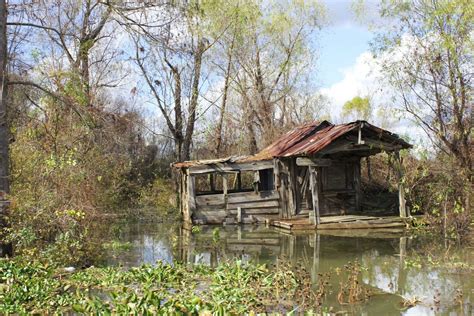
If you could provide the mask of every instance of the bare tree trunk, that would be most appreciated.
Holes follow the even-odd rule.
[[[188,110],[189,110],[185,136],[183,141],[182,156],[184,160],[190,160],[190,151],[194,129],[195,124],[199,93],[199,86],[201,73],[202,59],[205,47],[203,39],[199,37],[198,41],[197,48],[194,54],[194,64],[193,79],[191,91],[191,97]]]
[[[181,75],[179,70],[177,66],[172,65],[170,61],[165,58],[165,62],[170,69],[173,75],[175,86],[173,93],[174,99],[174,105],[175,123],[174,130],[175,152],[175,157],[178,162],[183,160],[183,117],[181,99],[182,88],[181,85]]]
[[[0,79],[1,88],[0,97],[0,192],[9,193],[10,189],[9,182],[9,132],[7,114],[7,73],[7,36],[6,34],[7,8],[6,0],[1,0],[0,5],[0,72],[1,70]]]
[[[245,120],[245,124],[247,128],[248,133],[247,137],[248,137],[249,154],[254,155],[252,154],[256,154],[258,150],[256,136],[254,128],[254,123],[252,119],[253,115],[253,110],[252,112],[251,104],[246,95],[244,95],[244,102],[245,102],[244,106],[246,119]]]
[[[215,155],[218,157],[221,153],[222,141],[222,133],[224,118],[226,110],[227,100],[229,85],[230,74],[232,59],[232,52],[234,40],[233,39],[228,56],[228,60],[226,72],[224,85],[223,96],[220,112],[219,121],[217,126],[216,139]]]
[[[8,226],[7,220],[9,203],[5,199],[4,195],[10,191],[9,172],[9,130],[7,112],[7,39],[6,31],[7,25],[7,7],[6,0],[1,0],[0,3],[0,90],[1,88],[0,95],[0,229],[4,226]],[[13,255],[12,244],[3,244],[3,237],[0,233],[0,256]]]
[[[272,139],[273,135],[273,111],[271,101],[266,97],[265,88],[260,58],[260,53],[257,47],[256,59],[256,63],[255,86],[259,96],[260,105],[258,113],[260,118],[260,122],[262,130],[262,134],[263,138],[265,144],[269,143]]]

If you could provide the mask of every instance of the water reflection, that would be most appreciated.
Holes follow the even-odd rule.
[[[216,266],[220,261],[238,259],[247,262],[274,264],[282,257],[295,263],[301,263],[309,269],[313,282],[317,282],[318,274],[329,272],[342,267],[348,262],[357,260],[363,266],[362,281],[367,285],[376,289],[379,294],[365,304],[347,307],[347,311],[355,314],[378,315],[463,315],[472,315],[473,282],[472,273],[461,272],[457,268],[432,265],[427,268],[421,268],[418,255],[421,245],[430,241],[401,233],[375,233],[359,232],[359,236],[348,237],[314,233],[291,234],[260,226],[252,226],[202,227],[198,234],[177,226],[166,224],[133,224],[121,229],[118,238],[123,242],[131,242],[130,250],[108,253],[108,264],[121,264],[125,266],[135,266],[144,263],[152,263],[161,260],[171,263],[176,260],[193,264],[202,264]],[[401,305],[402,298],[409,299],[418,298],[422,303],[403,311]],[[460,252],[457,258],[461,264],[472,264],[474,261],[470,252]],[[456,297],[458,289],[462,291],[462,297]],[[421,260],[429,260],[428,256]],[[438,251],[443,252],[442,246]],[[333,304],[338,304],[334,299]]]

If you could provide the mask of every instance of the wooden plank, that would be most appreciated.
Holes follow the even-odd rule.
[[[280,215],[282,218],[286,218],[288,213],[287,204],[288,204],[287,189],[287,176],[282,169],[282,162],[278,159],[274,159],[274,171],[276,178],[275,182],[277,190],[280,203]]]
[[[264,201],[255,201],[251,202],[233,203],[228,203],[227,209],[237,209],[237,207],[240,207],[245,209],[248,208],[254,208],[271,207],[278,208],[279,204],[278,200],[268,200]]]
[[[188,171],[191,175],[211,173],[216,172],[221,173],[241,171],[256,171],[266,169],[273,169],[273,160],[264,160],[266,161],[261,161],[246,163],[216,163],[200,165],[193,166],[189,167]]]
[[[321,166],[321,167],[325,166],[329,166],[332,164],[332,160],[330,159],[315,158],[305,157],[297,157],[296,160],[296,165],[299,166]]]
[[[228,178],[227,174],[223,174],[222,176],[223,184],[223,196],[225,207],[225,209],[227,209],[228,197]]]
[[[357,146],[366,146],[379,149],[386,152],[395,151],[401,150],[403,146],[394,144],[380,140],[377,140],[369,138],[364,138],[364,140],[363,141],[359,143],[357,138],[353,136],[348,136],[345,138],[349,141],[353,142]]]
[[[288,166],[288,205],[289,217],[295,216],[297,213],[297,209],[298,205],[297,200],[297,195],[296,190],[297,192],[296,170],[296,165],[295,160],[294,158],[290,158],[287,162]]]
[[[205,209],[198,209],[195,213],[195,218],[210,217],[220,217],[225,218],[228,214],[229,213],[225,210],[221,210]]]
[[[196,210],[195,190],[195,177],[191,175],[188,175],[187,188],[188,205],[189,213],[189,217],[191,218],[193,214]]]
[[[370,223],[366,221],[360,221],[360,222],[338,223],[333,223],[323,224],[317,225],[316,229],[320,230],[325,229],[363,229],[380,228],[403,227],[406,225],[402,222],[377,223]]]
[[[245,209],[241,208],[242,216],[246,215],[247,214],[255,215],[266,214],[279,214],[279,209],[274,207],[264,207],[260,208],[247,208]],[[230,209],[228,210],[229,214],[234,215],[238,215],[238,211],[239,207],[236,209]]]
[[[214,173],[210,173],[209,176],[210,187],[211,191],[215,191],[215,180]]]
[[[222,194],[214,194],[212,195],[199,195],[195,197],[196,203],[198,205],[220,205],[224,204],[224,198]]]
[[[257,194],[253,192],[247,192],[229,193],[228,196],[228,202],[231,203],[249,202],[258,201],[279,200],[278,194],[277,192],[272,190],[273,191],[262,191]]]
[[[188,176],[185,172],[181,172],[180,187],[181,196],[180,207],[181,211],[184,221],[190,223],[191,221],[191,217],[189,213],[189,207],[187,191],[188,193],[188,187],[187,182]]]
[[[368,217],[360,216],[351,216],[344,215],[340,216],[333,216],[321,217],[321,221],[320,222],[321,224],[330,223],[349,222],[353,221],[362,220],[373,220],[378,219],[377,217],[373,217],[367,216]]]
[[[400,217],[407,217],[408,215],[407,209],[406,206],[405,191],[403,181],[403,175],[402,164],[400,156],[399,151],[398,151],[394,153],[394,161],[395,161],[394,165],[396,173],[398,185],[399,197],[399,211]]]
[[[395,227],[405,227],[406,223],[398,217],[391,217],[389,218],[384,218],[369,220],[360,220],[348,222],[330,223],[322,223],[316,227],[318,229],[351,229],[372,228]]]
[[[225,211],[225,205],[223,204],[219,205],[198,205],[195,212],[206,211],[212,212],[213,211]]]
[[[354,182],[355,200],[356,206],[355,204],[356,212],[361,212],[361,203],[362,197],[361,184],[360,159],[358,163],[354,164],[354,168],[353,172],[354,176]]]
[[[239,207],[237,209],[237,223],[240,223],[238,224],[242,223],[242,209],[243,208]]]
[[[230,203],[234,203],[260,201],[279,200],[277,192],[273,191],[263,191],[256,194],[253,192],[233,192],[227,194],[229,204]],[[196,200],[199,204],[203,205],[207,205],[220,204],[224,202],[223,194],[211,194],[207,195],[200,195],[196,196]]]
[[[321,190],[320,185],[320,173],[316,167],[312,166],[309,167],[310,179],[310,184],[312,197],[313,207],[313,214],[312,223],[319,224],[320,222],[320,194]]]

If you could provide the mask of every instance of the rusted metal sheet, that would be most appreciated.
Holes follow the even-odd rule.
[[[380,140],[384,140],[388,143],[398,145],[402,148],[408,148],[412,147],[397,135],[364,121],[357,121],[345,124],[334,125],[326,121],[320,123],[311,123],[298,127],[284,135],[260,152],[253,156],[250,156],[244,160],[248,161],[267,160],[275,157],[279,158],[283,157],[310,156],[317,153],[344,135],[361,128],[365,131],[377,136]]]
[[[288,132],[258,153],[256,155],[250,156],[242,160],[245,161],[253,161],[273,159],[275,157],[281,157],[283,153],[289,150],[298,144],[304,141],[309,137],[315,133],[319,133],[319,131],[329,126],[333,126],[329,121],[318,122],[316,121],[299,126],[292,130]]]
[[[321,122],[312,122],[299,126],[285,134],[258,153],[252,156],[245,156],[237,157],[233,156],[221,159],[190,161],[172,164],[176,168],[187,168],[198,165],[207,165],[219,163],[243,163],[270,160],[274,158],[288,157],[309,156],[314,155],[341,137],[359,129],[362,129],[364,133],[370,133],[372,138],[377,138],[381,141],[391,145],[397,145],[401,148],[411,148],[412,146],[396,135],[388,131],[375,126],[365,121],[357,121],[344,124],[335,125],[327,121]]]

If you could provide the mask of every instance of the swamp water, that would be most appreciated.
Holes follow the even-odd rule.
[[[472,248],[466,247],[459,248],[427,237],[403,233],[385,233],[366,231],[358,231],[347,237],[348,231],[339,231],[328,234],[318,234],[313,232],[290,234],[262,226],[203,226],[197,231],[192,232],[168,223],[160,224],[130,223],[125,225],[121,224],[109,229],[116,238],[117,247],[109,247],[104,259],[108,265],[138,266],[144,263],[153,263],[159,260],[171,263],[175,260],[192,264],[204,264],[214,266],[223,260],[236,260],[272,265],[286,260],[296,265],[302,265],[309,271],[314,285],[325,275],[331,275],[327,292],[327,299],[323,302],[323,306],[332,307],[334,312],[342,311],[355,315],[474,315],[474,254]],[[372,293],[368,300],[352,304],[340,304],[338,294],[343,278],[341,271],[348,268],[348,262],[361,264],[360,276],[364,287]],[[411,308],[407,301],[417,301]]]

